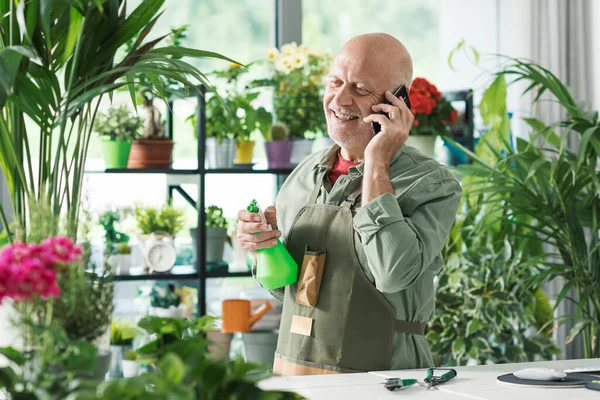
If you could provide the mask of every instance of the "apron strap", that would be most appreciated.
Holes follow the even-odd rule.
[[[394,330],[399,333],[404,333],[418,335],[424,335],[426,326],[427,325],[423,323],[411,322],[409,321],[395,320],[393,324],[394,326]]]
[[[342,207],[348,208],[350,209],[355,203],[358,198],[362,193],[362,179],[361,179],[358,186],[346,199],[342,204]]]
[[[316,200],[317,200],[320,190],[323,185],[322,184],[324,178],[324,174],[326,171],[318,174],[316,183],[310,196],[307,205],[312,205],[316,204]]]

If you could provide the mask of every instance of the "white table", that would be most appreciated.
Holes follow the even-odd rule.
[[[279,390],[296,392],[311,400],[329,400],[338,399],[349,400],[407,398],[461,400],[467,399],[480,400],[531,400],[535,399],[552,400],[600,399],[600,392],[590,390],[583,388],[570,389],[548,388],[535,388],[507,385],[497,381],[497,376],[535,366],[564,369],[591,366],[600,366],[600,359],[590,359],[586,360],[575,360],[493,365],[488,366],[456,367],[458,375],[454,380],[437,386],[433,389],[427,390],[421,386],[415,385],[392,392],[385,389],[383,385],[385,379],[390,377],[407,379],[414,378],[423,381],[427,370],[376,371],[357,374],[288,377],[274,377],[260,382],[259,386],[265,390]]]

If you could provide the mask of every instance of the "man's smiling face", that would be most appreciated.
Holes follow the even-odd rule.
[[[371,106],[383,102],[385,90],[393,90],[403,79],[403,66],[400,58],[405,54],[397,52],[398,48],[395,42],[404,48],[396,39],[373,35],[364,35],[356,38],[347,43],[337,55],[331,68],[323,99],[324,110],[327,122],[329,136],[344,149],[353,150],[364,150],[373,136],[371,125],[363,122],[363,118],[373,113]],[[410,74],[412,74],[412,63],[410,63]]]

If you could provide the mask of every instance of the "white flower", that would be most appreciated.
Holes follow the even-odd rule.
[[[281,52],[284,56],[288,56],[293,54],[296,53],[298,47],[295,41],[290,43],[286,44],[281,47]]]
[[[270,61],[274,62],[279,56],[279,50],[276,48],[269,48],[267,52],[267,59]]]
[[[323,56],[323,52],[319,51],[321,50],[316,50],[310,49],[309,48],[308,55],[316,57],[321,57]]]
[[[304,66],[308,61],[308,57],[305,55],[301,53],[297,53],[297,54],[291,57],[291,65],[294,69],[298,69]]]
[[[293,67],[292,66],[293,58],[289,56],[285,56],[278,59],[275,63],[275,69],[280,72],[282,72],[286,74],[290,72],[291,71]]]
[[[299,47],[298,45],[298,52],[304,54],[310,54],[310,50],[309,47],[303,44],[302,43]]]

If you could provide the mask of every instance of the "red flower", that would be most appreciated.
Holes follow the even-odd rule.
[[[458,115],[456,110],[452,109],[449,116],[448,123],[451,125],[455,123],[457,121]]]
[[[411,106],[411,111],[415,117],[412,134],[431,134],[442,133],[447,130],[447,126],[455,122],[457,118],[456,112],[448,101],[443,98],[437,87],[424,78],[415,78],[412,83],[409,95]]]

